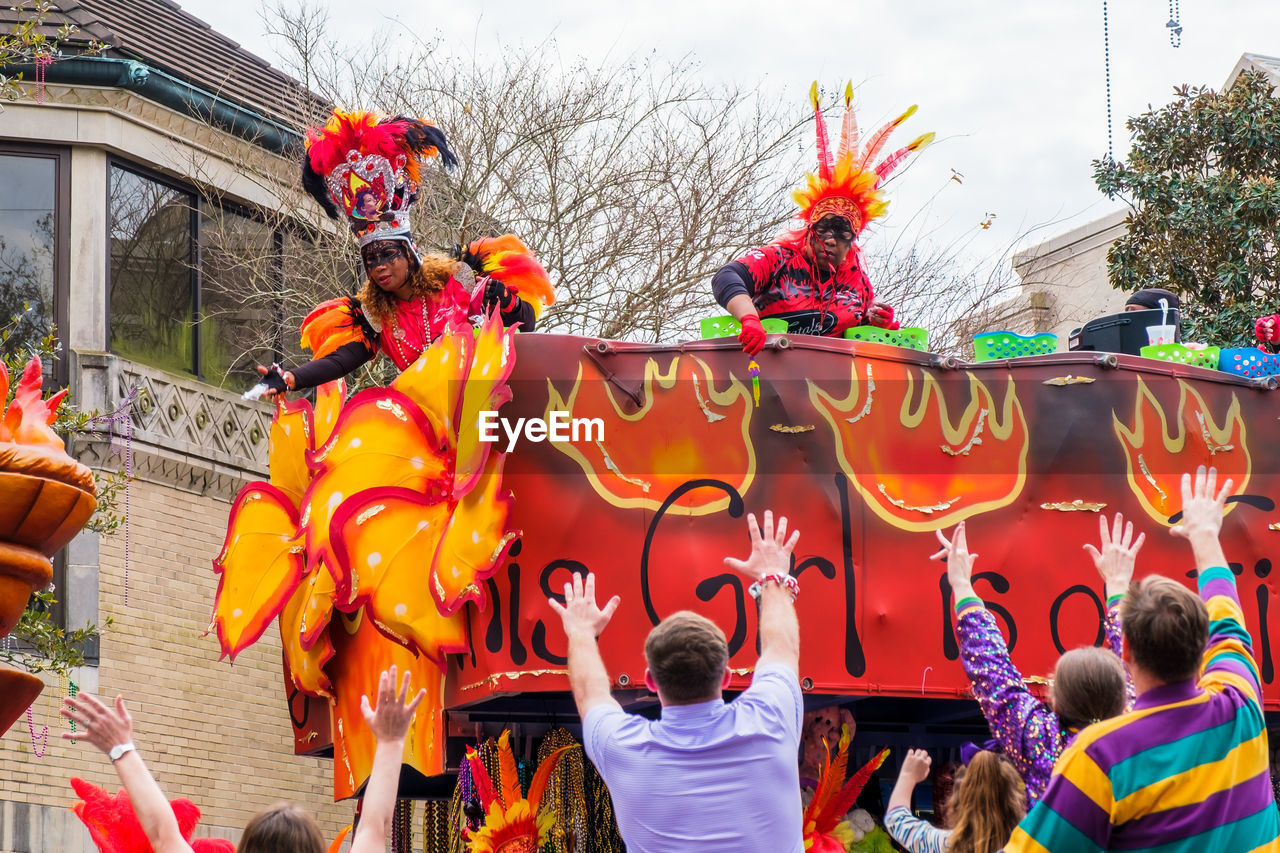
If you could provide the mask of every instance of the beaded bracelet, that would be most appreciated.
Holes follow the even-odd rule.
[[[793,601],[798,597],[799,591],[798,579],[788,574],[773,573],[762,575],[760,579],[749,587],[748,592],[754,598],[759,599],[762,594],[764,585],[768,583],[775,583],[785,588],[790,592]]]

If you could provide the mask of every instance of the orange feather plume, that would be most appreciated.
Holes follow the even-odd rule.
[[[810,88],[810,101],[814,108],[817,125],[818,170],[807,175],[805,184],[792,193],[800,209],[799,218],[809,226],[827,216],[842,216],[850,222],[856,235],[862,232],[869,223],[884,214],[888,206],[881,188],[883,180],[911,153],[924,147],[935,138],[932,133],[922,136],[895,152],[874,169],[870,164],[883,147],[891,132],[918,109],[914,105],[874,133],[863,150],[858,151],[859,129],[853,105],[853,85],[847,84],[845,91],[846,110],[841,127],[841,136],[834,163],[830,159],[830,149],[827,132],[817,97],[817,82]]]
[[[468,253],[479,260],[481,267],[478,271],[499,281],[532,305],[536,316],[540,315],[544,307],[555,303],[554,288],[546,271],[533,253],[515,235],[507,234],[501,236],[481,238],[470,243],[467,248]]]

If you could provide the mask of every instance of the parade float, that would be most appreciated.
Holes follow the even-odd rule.
[[[12,390],[12,398],[0,423],[0,560],[0,638],[14,630],[33,593],[48,586],[53,578],[51,558],[88,522],[96,507],[96,486],[92,472],[66,454],[63,441],[52,428],[65,390],[46,400],[42,392],[42,375],[40,358],[33,358]],[[37,676],[0,663],[0,733],[4,732],[29,707],[44,687]],[[10,400],[10,378],[4,365],[0,362],[0,403]]]
[[[247,485],[236,502],[224,550],[214,563],[221,576],[214,623],[225,653],[232,657],[278,621],[284,652],[284,695],[300,754],[334,754],[334,797],[356,795],[368,771],[373,742],[359,727],[358,702],[387,663],[409,666],[432,692],[407,747],[405,792],[447,791],[475,721],[509,722],[571,717],[563,636],[547,603],[574,573],[595,572],[601,596],[621,595],[622,605],[600,642],[624,706],[654,704],[643,685],[643,637],[666,614],[688,607],[713,618],[728,635],[735,690],[748,684],[756,654],[756,618],[743,583],[721,560],[745,550],[744,514],[772,507],[802,531],[793,572],[801,583],[802,685],[811,707],[875,697],[964,699],[970,687],[959,663],[946,570],[926,558],[936,549],[933,531],[967,520],[971,548],[981,555],[974,582],[1005,630],[1016,663],[1027,673],[1048,673],[1063,650],[1102,641],[1105,605],[1100,581],[1079,548],[1096,537],[1098,513],[1122,512],[1150,533],[1137,573],[1161,572],[1193,582],[1182,544],[1157,532],[1177,523],[1180,474],[1206,463],[1234,482],[1224,537],[1256,644],[1268,709],[1280,709],[1272,644],[1271,539],[1279,535],[1275,380],[1137,356],[1082,351],[963,362],[887,342],[771,335],[754,377],[734,340],[711,339],[666,346],[512,332],[492,323],[442,337],[389,387],[366,389],[344,401],[340,386],[279,406],[272,431],[271,482]]]

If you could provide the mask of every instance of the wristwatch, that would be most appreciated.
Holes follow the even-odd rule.
[[[108,753],[109,760],[113,763],[120,759],[129,752],[137,750],[135,746],[132,742],[128,742],[114,746],[110,749]]]

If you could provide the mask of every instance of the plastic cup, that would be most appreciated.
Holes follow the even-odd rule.
[[[1173,344],[1176,333],[1176,327],[1172,325],[1156,325],[1147,327],[1148,340],[1150,345],[1169,344]]]

